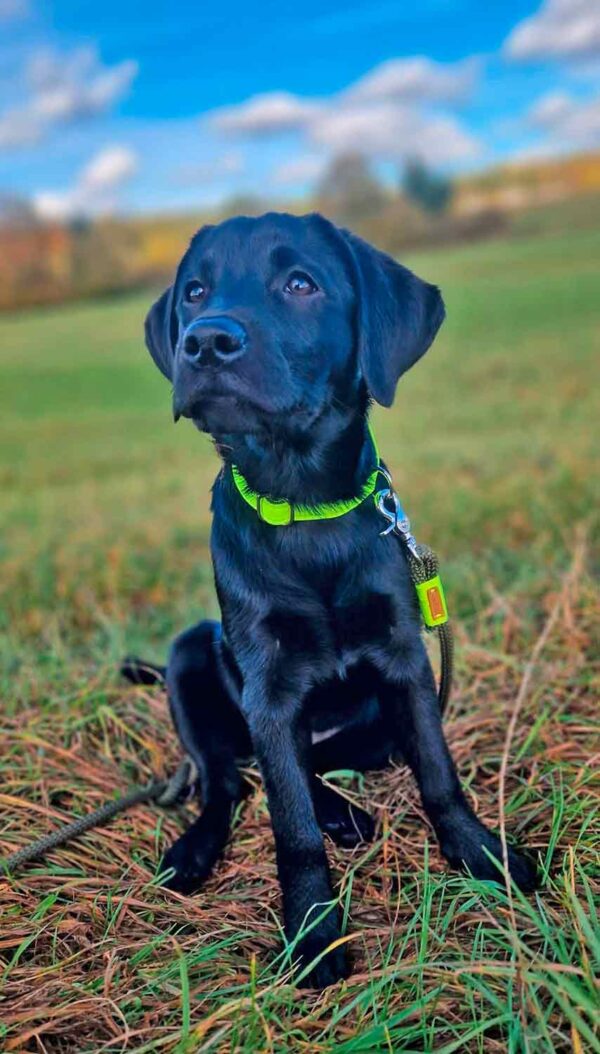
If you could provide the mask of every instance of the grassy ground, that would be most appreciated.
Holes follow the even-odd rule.
[[[419,536],[440,550],[458,638],[458,682],[447,720],[448,738],[477,812],[538,851],[545,887],[531,899],[448,873],[423,821],[412,780],[402,767],[363,779],[343,778],[344,792],[369,805],[381,821],[379,841],[364,852],[330,851],[355,970],[349,981],[320,995],[300,993],[289,984],[280,954],[279,903],[268,817],[260,788],[240,815],[226,859],[201,895],[188,900],[163,891],[155,881],[160,851],[182,827],[186,816],[143,808],[0,885],[0,1044],[6,1051],[193,1051],[414,1052],[503,1054],[600,1051],[596,982],[600,938],[595,920],[598,833],[593,754],[598,751],[593,641],[598,632],[598,598],[592,585],[595,415],[600,345],[599,223],[591,229],[436,253],[410,261],[444,289],[450,316],[434,351],[403,381],[394,411],[377,414],[376,432]],[[160,691],[126,687],[113,672],[126,649],[161,658],[170,636],[195,618],[216,612],[208,555],[208,490],[217,465],[209,443],[185,424],[170,424],[168,389],[146,356],[140,336],[146,296],[34,313],[0,320],[2,562],[2,851],[8,851],[154,772],[170,770],[179,755]]]

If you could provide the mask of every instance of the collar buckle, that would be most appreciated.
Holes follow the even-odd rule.
[[[292,504],[285,499],[272,499],[258,494],[256,510],[259,519],[266,524],[274,526],[288,526],[294,523],[294,508]]]

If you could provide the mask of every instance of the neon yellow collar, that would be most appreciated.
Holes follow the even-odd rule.
[[[274,499],[260,494],[250,488],[245,478],[235,465],[231,465],[232,478],[239,493],[244,500],[257,514],[262,521],[273,526],[287,526],[293,523],[334,519],[344,515],[356,508],[374,494],[380,469],[380,459],[377,445],[369,423],[368,428],[374,452],[375,467],[361,489],[359,495],[350,499],[310,506],[292,503],[283,498]]]

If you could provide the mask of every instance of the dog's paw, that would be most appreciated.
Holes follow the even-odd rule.
[[[168,871],[172,872],[163,882],[165,887],[180,893],[189,894],[196,892],[208,878],[222,855],[227,837],[227,831],[218,830],[203,821],[202,815],[165,853],[160,868],[161,873]]]
[[[366,811],[352,804],[330,788],[321,785],[315,796],[315,809],[318,823],[324,834],[328,835],[335,844],[344,848],[353,848],[362,843],[372,842],[375,834],[375,823],[373,819]]]
[[[338,946],[326,954],[318,962],[314,962],[333,941],[327,938],[321,941],[316,937],[302,942],[299,949],[300,955],[300,976],[297,983],[299,988],[321,990],[348,977],[350,969],[346,951],[344,946]],[[316,964],[303,976],[303,970],[312,962]]]
[[[443,838],[441,844],[442,852],[453,866],[468,870],[476,879],[498,883],[503,882],[502,859],[502,846],[500,838],[491,832],[474,817],[469,817],[458,834],[455,829],[451,838]],[[539,886],[539,876],[534,862],[526,855],[508,846],[508,868],[511,877],[519,889],[526,893],[532,892]]]

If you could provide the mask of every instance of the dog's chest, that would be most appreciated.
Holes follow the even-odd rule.
[[[311,610],[275,609],[268,616],[269,629],[276,636],[281,653],[286,656],[301,655],[312,660],[321,672],[342,674],[345,666],[358,660],[374,648],[386,646],[390,641],[395,623],[394,605],[389,594],[366,589],[349,598],[315,599]]]
[[[329,627],[333,645],[338,656],[345,656],[372,645],[383,645],[388,642],[396,621],[395,603],[387,585],[368,573],[356,575],[352,564],[349,560],[344,569],[333,573],[328,583],[322,577],[319,581],[318,597],[323,607],[323,616]]]
[[[337,653],[342,656],[351,655],[356,651],[374,645],[384,645],[389,641],[395,622],[394,606],[390,594],[366,590],[352,598],[333,605],[329,613]]]

